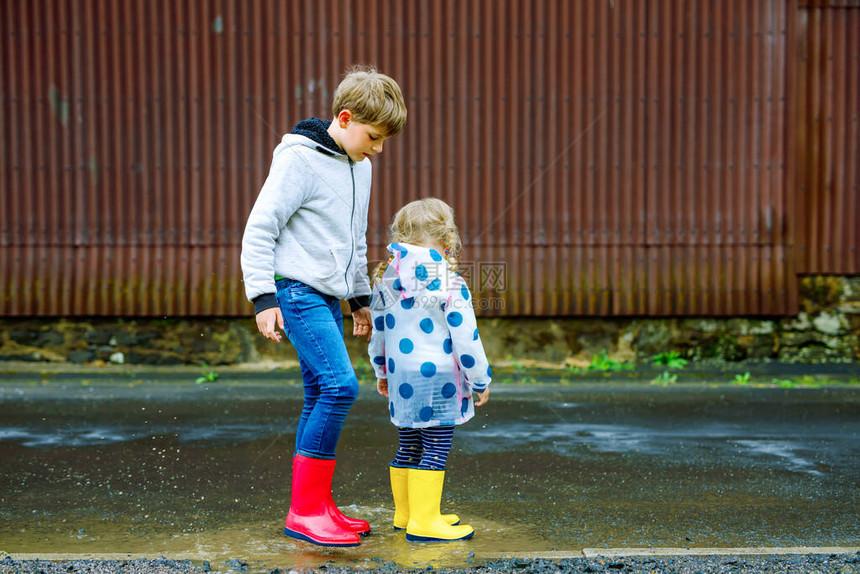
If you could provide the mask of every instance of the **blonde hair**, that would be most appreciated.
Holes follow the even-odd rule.
[[[434,242],[442,246],[445,250],[444,256],[452,270],[456,270],[462,246],[458,228],[455,222],[453,209],[445,202],[436,198],[425,198],[408,203],[397,212],[389,228],[390,242],[406,243],[422,245],[429,241]],[[374,280],[380,279],[387,268],[391,259],[378,265],[373,275]]]
[[[404,99],[397,81],[369,66],[353,66],[347,73],[336,89],[333,98],[332,109],[333,117],[337,117],[342,110],[349,109],[356,122],[371,125],[382,130],[385,137],[397,135],[405,127],[407,112]]]

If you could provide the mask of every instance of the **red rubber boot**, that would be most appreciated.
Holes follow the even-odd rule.
[[[329,514],[334,520],[344,528],[355,532],[362,536],[370,534],[371,528],[367,521],[350,517],[343,514],[336,505],[333,500],[331,489],[329,489],[329,494],[327,502]]]
[[[330,516],[345,529],[353,531],[362,536],[370,534],[371,528],[367,521],[360,519],[353,518],[343,514],[336,505],[330,491],[328,499],[328,511]]]
[[[329,502],[331,498],[331,482],[335,464],[334,460],[316,459],[296,454],[293,463],[291,502],[290,510],[285,522],[285,534],[298,539],[305,540],[318,545],[343,547],[358,546],[360,542],[359,535],[354,531],[346,528],[334,518],[330,511]]]

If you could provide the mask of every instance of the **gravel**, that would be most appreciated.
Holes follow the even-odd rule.
[[[578,558],[559,560],[537,559],[509,559],[489,561],[480,565],[458,568],[414,568],[404,569],[392,563],[376,564],[373,568],[343,567],[332,565],[322,565],[314,570],[329,574],[394,573],[473,574],[520,573],[528,572],[554,574],[581,573],[622,573],[626,574],[653,573],[732,573],[736,572],[777,574],[784,573],[860,573],[860,553],[852,554],[812,555],[631,557],[625,558]],[[92,560],[70,560],[56,561],[34,560],[16,560],[7,555],[0,562],[0,574],[70,574],[79,573],[96,574],[119,573],[127,574],[142,573],[203,573],[214,571],[229,573],[258,571],[243,561],[233,560],[220,564],[199,566],[189,561],[180,561],[164,558],[104,561]],[[287,569],[264,570],[271,574],[289,574],[294,571]]]
[[[51,561],[43,560],[16,560],[7,555],[0,562],[0,574],[57,574],[88,573],[92,574],[121,573],[129,574],[142,573],[167,574],[186,573],[206,573],[204,569],[194,565],[189,561],[178,561],[165,558],[149,559],[109,560],[86,560],[88,559]]]

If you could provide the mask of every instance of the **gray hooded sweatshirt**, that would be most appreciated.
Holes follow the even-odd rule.
[[[366,233],[372,171],[370,160],[355,163],[343,152],[327,132],[330,122],[313,118],[299,123],[274,150],[270,171],[247,221],[242,244],[241,262],[247,298],[255,304],[255,312],[277,306],[275,276],[297,280],[331,296],[349,300],[352,310],[368,305],[371,291],[367,274]]]

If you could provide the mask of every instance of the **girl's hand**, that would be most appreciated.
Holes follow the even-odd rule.
[[[476,392],[478,399],[475,403],[475,407],[482,406],[488,402],[489,396],[490,391],[488,386],[483,392]]]
[[[387,398],[389,396],[387,379],[377,379],[377,390],[379,394]]]

